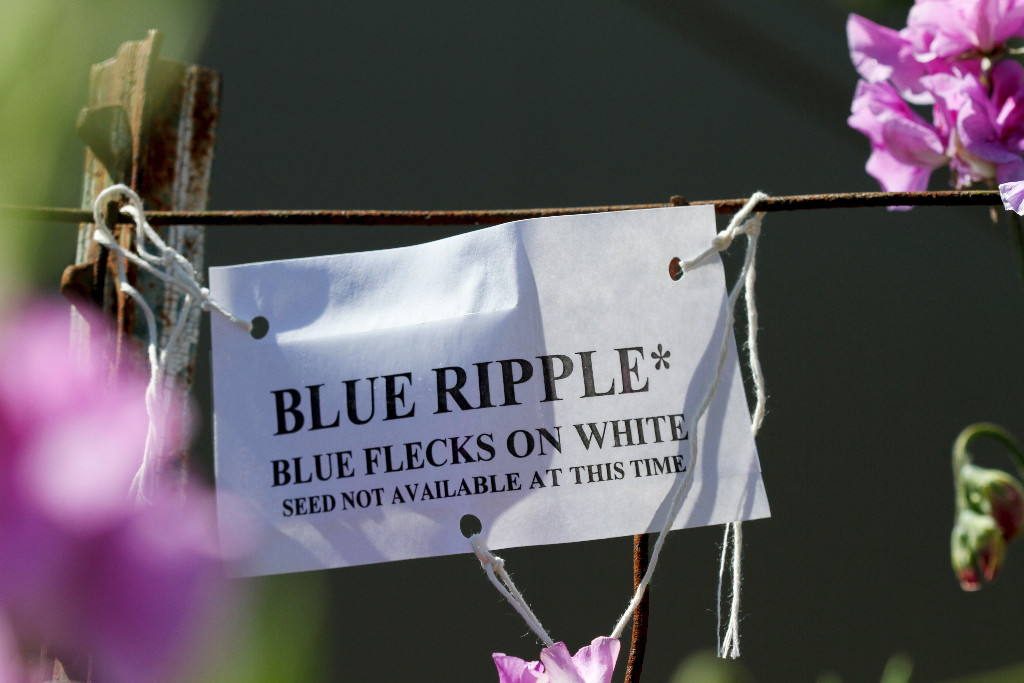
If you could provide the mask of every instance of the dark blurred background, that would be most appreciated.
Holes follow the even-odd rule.
[[[152,26],[166,31],[164,55],[212,67],[224,78],[210,208],[486,209],[667,202],[676,193],[691,200],[878,189],[863,170],[869,144],[845,122],[857,77],[846,49],[845,16],[853,10],[892,27],[903,26],[908,3],[726,0],[632,0],[402,3],[250,2],[191,5],[172,21],[157,4],[123,5],[94,37],[61,56],[72,75],[47,135],[67,140],[51,183],[39,197],[0,195],[5,202],[78,205],[82,146],[74,141],[73,117],[84,100],[89,67]],[[758,446],[773,518],[745,525],[741,663],[757,680],[815,681],[831,672],[847,681],[877,680],[890,656],[903,652],[914,661],[915,681],[947,680],[1023,660],[1020,623],[1024,605],[1024,550],[1011,544],[1004,574],[977,594],[963,594],[948,563],[954,499],[948,452],[957,433],[971,421],[993,420],[1024,437],[1023,289],[1009,233],[991,223],[987,209],[918,208],[906,213],[864,208],[769,214],[765,221],[757,281],[761,352],[771,400]],[[489,653],[501,651],[534,660],[541,646],[469,554],[244,581],[261,595],[258,637],[225,658],[259,657],[258,647],[273,648],[277,680],[497,680]],[[574,650],[609,631],[632,593],[631,538],[501,551],[509,569],[550,634]],[[721,527],[673,532],[654,579],[645,681],[665,681],[687,656],[715,646],[715,595]],[[454,229],[331,227],[214,227],[206,233],[209,266],[414,244],[455,233]],[[52,287],[75,242],[68,226],[35,226],[32,234],[52,236],[31,258],[34,276]],[[207,340],[195,389],[206,410],[196,456],[209,471],[211,454]],[[932,186],[947,187],[946,172],[938,171]],[[738,267],[739,254],[726,256],[729,273]],[[982,463],[1010,467],[990,453]]]

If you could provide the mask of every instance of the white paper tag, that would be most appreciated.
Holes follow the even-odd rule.
[[[245,529],[258,531],[251,552],[228,569],[237,576],[278,573],[470,552],[460,527],[468,514],[478,519],[490,548],[561,543],[641,533],[662,528],[673,483],[690,467],[690,421],[711,381],[724,329],[726,291],[718,258],[674,281],[668,273],[672,257],[690,258],[705,250],[715,235],[713,208],[701,206],[556,217],[516,222],[414,247],[210,269],[212,294],[240,318],[266,317],[270,333],[258,340],[215,315],[212,322],[216,457],[221,533],[227,539]],[[673,529],[768,516],[769,512],[732,339],[721,384],[700,431],[701,446],[692,486]]]

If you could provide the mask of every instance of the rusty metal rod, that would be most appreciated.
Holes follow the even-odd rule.
[[[718,215],[735,213],[747,203],[747,198],[687,202],[683,197],[675,196],[667,203],[535,209],[431,211],[393,210],[260,210],[238,211],[155,211],[146,213],[151,225],[363,225],[441,226],[446,225],[490,225],[523,219],[560,215],[630,210],[686,205],[713,205]],[[761,202],[756,209],[767,212],[816,209],[899,206],[996,206],[1002,202],[997,191],[936,191],[905,193],[868,192],[816,194],[769,197]],[[632,634],[625,678],[626,683],[637,683],[640,678],[647,638],[649,611],[649,590],[644,595],[634,613]],[[93,217],[88,210],[0,205],[0,215],[47,222],[90,223]],[[634,591],[647,570],[649,535],[642,534],[634,536]]]
[[[632,631],[629,654],[625,674],[624,683],[639,683],[641,675],[647,639],[650,601],[650,586],[645,589],[644,595],[634,611]],[[634,561],[633,574],[634,591],[638,588],[648,570],[649,562],[649,548],[650,534],[638,534],[633,537],[633,557]]]
[[[682,197],[673,197],[668,203],[527,209],[486,210],[301,210],[189,211],[153,211],[145,214],[152,225],[199,225],[214,226],[241,225],[373,225],[412,226],[491,225],[517,220],[560,215],[656,208],[688,204]],[[758,204],[758,210],[767,212],[838,208],[905,206],[999,206],[1001,202],[998,192],[991,190],[903,192],[896,193],[866,192],[815,194],[769,197]],[[0,205],[0,215],[46,222],[88,223],[93,220],[90,211],[78,209]],[[692,201],[689,205],[714,205],[716,214],[733,214],[747,202],[747,198],[733,199]]]

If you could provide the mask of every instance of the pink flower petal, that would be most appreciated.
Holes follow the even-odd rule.
[[[551,683],[588,683],[577,670],[575,664],[567,648],[563,642],[559,642],[542,650],[540,654],[540,660],[543,665]]]
[[[540,662],[527,662],[519,658],[499,653],[492,654],[499,676],[499,683],[610,683],[621,644],[617,639],[606,637],[597,637],[590,644],[580,649],[575,655],[571,656],[564,643],[560,642],[542,650],[540,654]]]
[[[867,161],[865,168],[868,173],[877,180],[884,191],[894,192],[925,191],[932,170],[899,161],[890,153],[883,149],[875,149]]]
[[[520,658],[500,653],[494,653],[492,656],[499,675],[499,683],[543,683],[545,675],[543,665],[536,661],[528,662]]]
[[[909,12],[907,29],[912,38],[918,59],[924,61],[940,58],[944,59],[955,57],[971,48],[971,42],[965,34],[965,29],[970,30],[965,26],[963,14],[955,4],[944,0],[925,0],[916,3]]]
[[[967,35],[972,44],[982,52],[990,52],[1010,38],[1019,34],[1024,23],[1024,7],[1014,6],[1015,2],[1004,0],[978,0],[968,15],[971,20],[967,27]]]
[[[896,159],[904,163],[924,168],[930,171],[943,165],[947,162],[944,145],[934,127],[912,119],[892,117],[884,122],[882,129],[883,144]]]
[[[848,43],[852,62],[861,77],[870,82],[877,82],[889,79],[893,72],[895,64],[899,63],[901,48],[907,44],[897,31],[877,24],[856,14],[850,14],[846,26]]]
[[[961,57],[966,53],[992,54],[1010,38],[1020,35],[1024,24],[1023,8],[1014,0],[918,0],[909,13],[906,35],[912,44],[918,59],[927,62],[934,59],[953,60]]]
[[[929,72],[929,66],[918,61],[915,57],[912,44],[899,32],[877,24],[852,13],[847,20],[847,36],[851,59],[861,77],[870,82],[889,82],[897,88],[902,96],[914,104],[930,104],[933,100],[921,81]]]
[[[1024,180],[1020,181],[1001,183],[998,187],[1005,209],[1014,211],[1018,214],[1024,216]]]
[[[618,639],[607,637],[598,637],[593,640],[591,644],[581,649],[573,658],[577,669],[587,683],[611,683],[612,677],[620,647],[620,643]]]
[[[873,146],[883,145],[882,128],[887,117],[910,115],[909,108],[892,86],[887,83],[871,83],[862,80],[858,82],[851,106],[851,114],[847,121],[850,126],[868,137]]]
[[[1024,159],[1015,156],[1014,160],[998,165],[995,176],[997,184],[1015,182],[1017,179],[1024,178]]]

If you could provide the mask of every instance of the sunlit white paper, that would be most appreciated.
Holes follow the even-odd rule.
[[[212,322],[217,486],[222,536],[252,538],[249,550],[229,567],[235,575],[278,573],[469,552],[459,524],[466,514],[477,517],[490,548],[560,543],[635,534],[663,527],[671,488],[690,463],[690,422],[711,380],[724,328],[725,283],[718,258],[674,281],[668,274],[672,257],[691,258],[706,249],[716,233],[712,207],[684,207],[538,219],[506,224],[415,247],[210,269],[213,297],[240,318],[266,317],[271,331],[261,340],[214,315]],[[700,449],[692,486],[673,529],[767,516],[769,512],[732,339],[720,389],[699,430]]]

